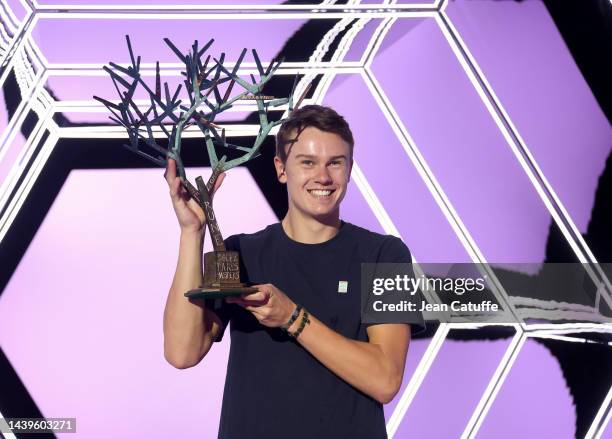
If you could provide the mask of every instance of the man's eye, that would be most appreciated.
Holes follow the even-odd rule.
[[[303,159],[302,164],[305,165],[309,166],[313,164],[314,163],[310,160],[304,160]]]
[[[330,162],[331,165],[336,167],[341,165],[342,163],[341,161],[337,160]]]

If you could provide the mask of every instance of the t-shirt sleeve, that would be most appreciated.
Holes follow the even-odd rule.
[[[393,274],[394,276],[401,273],[413,277],[414,273],[412,266],[412,259],[411,252],[401,239],[393,236],[388,236],[383,243],[379,254],[377,258],[377,263],[382,264],[400,264],[402,265],[386,266],[381,272],[388,272],[389,277]],[[391,317],[390,323],[397,319],[396,321],[410,324],[412,335],[425,331],[426,327],[422,313],[418,310],[414,311],[405,310],[395,317]],[[424,299],[421,292],[417,291],[410,299],[411,302],[415,303],[418,309],[421,303]],[[377,297],[384,303],[387,299],[396,300],[397,295],[402,293],[388,293]],[[378,323],[364,323],[366,328],[372,325],[385,323],[383,320]],[[394,314],[400,312],[394,310]]]
[[[219,318],[222,324],[218,336],[214,341],[217,342],[221,341],[228,325],[232,317],[235,307],[230,304],[226,303],[225,299],[220,298],[218,299],[205,299],[205,307],[209,310],[213,311]],[[224,240],[227,251],[239,251],[239,239],[238,235],[232,235]]]

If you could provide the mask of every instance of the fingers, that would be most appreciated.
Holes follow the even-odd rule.
[[[244,307],[255,307],[262,306],[267,304],[269,300],[269,296],[262,292],[258,292],[245,295],[229,297],[226,300],[227,303],[234,303]]]
[[[270,295],[267,291],[263,290],[259,290],[259,291],[252,293],[247,294],[243,294],[241,297],[246,301],[263,301],[269,299]]]
[[[170,187],[175,180],[176,176],[176,161],[173,159],[168,158],[166,168],[164,175],[165,179]]]
[[[181,188],[181,183],[180,178],[176,177],[171,181],[168,181],[169,186],[170,190],[170,195],[173,201],[178,201],[178,199],[182,197]]]

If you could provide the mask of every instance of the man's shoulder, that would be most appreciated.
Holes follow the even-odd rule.
[[[271,240],[276,238],[278,234],[280,223],[274,223],[267,226],[263,229],[253,233],[244,233],[232,235],[225,239],[225,244],[228,249],[237,250],[244,246],[255,246],[264,245]]]
[[[388,234],[381,234],[347,222],[344,223],[348,231],[351,236],[351,238],[367,246],[393,246],[404,245],[402,240],[396,236]]]
[[[377,233],[372,231],[350,223],[345,223],[348,233],[352,242],[354,242],[359,246],[360,252],[366,259],[372,262],[410,262],[411,258],[411,254],[408,248],[400,238],[393,235]]]

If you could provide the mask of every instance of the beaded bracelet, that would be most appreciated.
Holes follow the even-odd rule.
[[[294,332],[293,333],[289,332],[287,333],[293,338],[297,339],[307,324],[310,324],[309,315],[308,310],[304,309],[300,325],[298,329]]]
[[[280,327],[286,331],[288,331],[289,327],[295,322],[299,315],[301,310],[302,310],[302,306],[301,305],[297,305],[289,320],[286,324]]]

